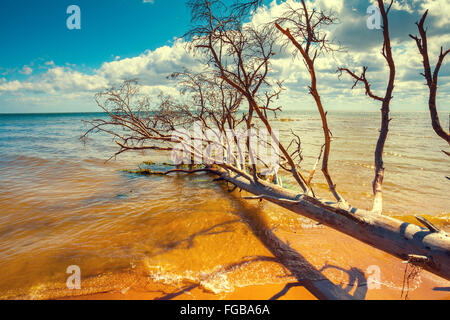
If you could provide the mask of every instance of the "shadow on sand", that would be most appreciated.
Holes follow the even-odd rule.
[[[187,243],[188,248],[194,246],[193,241],[197,236],[201,235],[205,236],[223,232],[231,232],[227,229],[220,231],[214,231],[215,228],[226,226],[239,221],[244,221],[251,231],[272,254],[273,257],[260,256],[254,257],[248,257],[239,262],[231,264],[214,273],[205,276],[200,282],[204,281],[214,277],[218,273],[229,272],[238,267],[259,261],[268,261],[277,263],[282,265],[297,281],[296,283],[288,283],[281,292],[274,295],[271,299],[278,299],[287,294],[290,289],[301,286],[305,288],[318,299],[331,300],[351,300],[356,299],[361,300],[365,299],[367,292],[366,279],[364,273],[355,267],[348,270],[336,266],[326,265],[319,271],[298,252],[292,248],[288,243],[284,243],[265,222],[260,208],[250,207],[244,201],[239,199],[238,193],[231,194],[224,189],[224,197],[228,197],[234,204],[236,210],[235,214],[241,219],[223,223],[204,230],[175,243],[167,249],[174,248],[183,243]],[[345,288],[334,284],[322,273],[326,270],[331,268],[342,271],[348,274],[349,282]],[[164,300],[173,299],[202,285],[198,283],[187,285],[175,292],[167,293],[157,300]],[[350,292],[356,286],[355,292],[351,295]]]
[[[243,201],[240,201],[237,213],[246,223],[254,234],[276,258],[277,262],[284,266],[298,281],[294,284],[289,284],[279,293],[273,296],[272,299],[278,298],[286,294],[289,290],[295,286],[301,286],[305,288],[317,298],[324,300],[341,300],[364,299],[367,293],[357,289],[356,295],[351,295],[348,290],[334,284],[321,272],[328,268],[324,267],[321,271],[317,269],[310,263],[298,252],[292,248],[288,243],[284,243],[269,227],[266,222],[262,219],[263,215],[260,208],[248,208]],[[360,284],[366,282],[362,271],[358,270],[358,275],[352,283],[358,282]],[[355,274],[355,268],[350,278]]]

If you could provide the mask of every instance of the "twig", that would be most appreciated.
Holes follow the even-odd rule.
[[[435,226],[425,218],[421,216],[417,215],[415,215],[415,218],[425,226],[433,233],[438,233],[442,231],[437,227]]]

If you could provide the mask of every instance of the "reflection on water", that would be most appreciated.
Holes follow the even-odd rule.
[[[269,204],[246,204],[237,193],[230,194],[207,175],[159,177],[142,177],[124,173],[121,169],[135,167],[152,155],[141,153],[123,155],[115,161],[103,163],[115,150],[110,138],[102,135],[95,136],[85,146],[77,139],[85,128],[81,120],[92,118],[92,114],[0,116],[0,297],[53,297],[64,294],[65,270],[69,265],[80,265],[83,279],[88,279],[88,292],[101,292],[116,288],[122,289],[140,283],[143,288],[147,280],[184,286],[194,284],[216,294],[233,290],[237,286],[270,283],[284,283],[321,277],[319,260],[329,261],[331,265],[341,265],[342,261],[330,251],[332,244],[322,250],[319,257],[308,250],[322,247],[324,239],[313,235],[322,229],[310,221]],[[440,227],[449,230],[449,204],[448,161],[440,151],[446,147],[432,132],[425,113],[395,114],[386,152],[386,213],[411,222],[415,213],[423,214]],[[378,114],[335,113],[329,115],[334,136],[331,171],[343,196],[356,206],[369,209],[371,202],[372,156],[377,137]],[[284,138],[293,129],[303,137],[304,171],[310,170],[321,147],[320,119],[307,113],[283,115],[292,121],[275,121]],[[288,238],[301,240],[306,258],[294,251],[289,257],[289,248],[271,232],[276,229],[284,232]],[[318,173],[315,187],[322,196],[328,197],[324,182]],[[336,281],[336,274],[329,279]]]

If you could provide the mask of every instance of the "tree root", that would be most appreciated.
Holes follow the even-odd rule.
[[[408,300],[409,298],[410,283],[419,277],[424,267],[429,260],[427,257],[423,256],[413,255],[409,255],[409,260],[402,262],[406,264],[403,281],[401,297],[402,299],[404,295],[405,300]],[[410,268],[409,274],[408,271],[409,266]]]

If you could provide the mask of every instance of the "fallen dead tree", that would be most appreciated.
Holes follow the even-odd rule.
[[[218,177],[215,181],[225,181],[256,196],[243,197],[248,200],[266,200],[339,231],[408,262],[419,265],[425,269],[442,277],[450,280],[450,236],[422,217],[416,216],[417,220],[425,226],[423,227],[401,221],[397,219],[352,207],[343,210],[337,203],[311,197],[304,194],[298,194],[292,191],[261,180],[257,184],[244,175],[217,168],[212,167],[193,170],[174,169],[163,172],[155,172],[149,171],[149,174],[166,175],[176,173],[190,174],[207,172]]]
[[[395,71],[390,45],[387,16],[390,6],[385,11],[383,1],[378,1],[385,25],[383,53],[390,68],[389,84],[384,97],[377,97],[372,92],[364,71],[360,77],[344,68],[358,82],[364,83],[368,95],[382,102],[382,119],[380,136],[375,153],[374,208],[371,212],[352,207],[339,194],[328,169],[331,142],[326,113],[317,89],[314,62],[318,55],[325,54],[329,46],[320,28],[332,21],[328,16],[315,10],[309,12],[305,2],[301,1],[301,5],[270,28],[242,22],[239,14],[227,12],[227,7],[220,1],[197,0],[189,2],[192,12],[192,30],[186,34],[190,49],[205,60],[205,70],[196,74],[187,70],[173,75],[181,87],[182,97],[160,96],[160,101],[154,106],[147,97],[139,95],[136,81],[127,81],[120,87],[96,95],[97,104],[107,113],[108,118],[95,119],[90,122],[92,126],[85,135],[99,131],[111,135],[119,147],[115,155],[128,151],[145,150],[170,153],[176,165],[185,166],[163,172],[148,172],[149,174],[196,173],[208,172],[233,185],[252,194],[247,200],[265,200],[312,219],[445,278],[450,280],[450,237],[423,218],[417,217],[424,228],[382,215],[382,185],[384,173],[382,154],[388,132],[389,116],[389,105],[394,87]],[[311,170],[308,179],[303,173],[300,137],[293,132],[291,142],[284,145],[272,127],[269,114],[277,114],[281,109],[272,105],[284,89],[281,81],[274,81],[269,78],[271,57],[275,54],[280,34],[287,37],[301,53],[311,76],[310,91],[318,107],[324,131],[324,143],[316,163],[322,158],[322,172],[330,190],[337,202],[330,202],[317,197],[312,184],[315,168]],[[281,173],[288,175],[297,183],[298,191],[282,188],[279,183]],[[254,139],[268,148],[276,160],[265,158],[254,143]],[[193,131],[200,130],[200,135],[190,135],[189,130],[193,124],[199,124]],[[294,35],[285,24],[293,21],[296,27]],[[240,130],[247,132],[242,136],[236,133]],[[306,37],[297,41],[295,35]],[[264,129],[265,135],[258,129]]]
[[[442,277],[450,280],[450,236],[437,228],[423,218],[418,216],[418,221],[425,224],[426,229],[386,216],[355,208],[341,209],[337,203],[331,203],[304,195],[299,195],[289,190],[263,182],[257,185],[251,183],[243,177],[227,172],[221,172],[219,177],[246,191],[256,195],[246,199],[263,199],[277,204],[291,211],[319,222],[327,226],[344,233],[372,246],[414,264],[420,264],[425,269]]]

